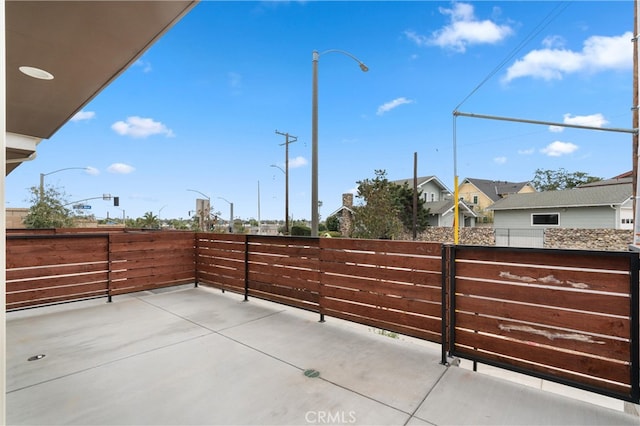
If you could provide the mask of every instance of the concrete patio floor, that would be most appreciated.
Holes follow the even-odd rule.
[[[317,314],[254,299],[244,303],[239,295],[206,288],[179,288],[115,297],[112,304],[101,299],[7,313],[7,424],[174,424],[301,425],[324,424],[411,425],[487,424],[496,425],[640,425],[640,418],[621,411],[478,372],[440,365],[440,346],[403,337],[392,338],[373,329],[327,317],[325,323],[319,323]],[[304,373],[310,369],[320,373],[318,377],[308,377]],[[45,355],[41,360],[29,361],[30,356]]]

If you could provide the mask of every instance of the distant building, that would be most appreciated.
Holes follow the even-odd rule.
[[[23,222],[25,218],[29,212],[29,208],[6,208],[5,212],[6,214],[6,229],[22,229],[26,228]]]
[[[435,176],[417,177],[417,186],[418,192],[421,192],[422,198],[425,202],[436,202],[451,198],[451,191]],[[410,188],[413,188],[414,182],[414,178],[406,179],[392,181],[390,182],[401,186],[405,184]]]
[[[465,178],[459,186],[458,189],[459,198],[472,207],[480,216],[485,217],[487,221],[492,221],[492,212],[488,208],[496,202],[510,195],[536,192],[536,190],[530,182],[514,182],[469,178]]]

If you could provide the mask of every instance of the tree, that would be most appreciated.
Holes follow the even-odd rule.
[[[594,182],[602,180],[603,178],[591,176],[584,172],[575,172],[569,173],[563,168],[555,170],[536,169],[535,175],[531,182],[538,191],[546,191],[561,190],[573,188],[583,184]]]
[[[358,189],[356,197],[364,200],[365,204],[361,206],[354,206],[354,228],[353,235],[357,238],[368,238],[391,239],[399,236],[402,232],[403,228],[403,224],[400,218],[400,208],[397,199],[397,190],[394,184],[388,181],[385,170],[375,170],[375,178],[358,181]]]
[[[333,215],[326,218],[326,227],[328,231],[340,232],[340,223],[339,219],[337,215]]]
[[[155,228],[159,228],[159,222],[158,217],[154,215],[151,211],[145,213],[144,214],[141,220],[142,227],[145,228],[151,229]]]
[[[47,185],[44,190],[42,198],[40,198],[40,189],[34,186],[29,189],[31,206],[23,222],[27,228],[35,229],[50,228],[65,228],[74,226],[74,216],[72,210],[65,207],[67,203],[66,195],[63,190]]]
[[[413,229],[413,188],[410,188],[406,182],[404,185],[393,185],[396,192],[395,196],[399,211],[399,217],[403,224],[405,233],[411,233]],[[416,229],[418,233],[423,232],[428,226],[428,218],[429,210],[424,207],[425,201],[422,196],[422,191],[418,190],[417,201]]]

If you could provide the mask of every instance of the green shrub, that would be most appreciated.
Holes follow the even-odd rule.
[[[310,236],[311,234],[311,230],[309,227],[305,226],[298,225],[294,225],[293,227],[292,225],[290,232],[292,236]]]

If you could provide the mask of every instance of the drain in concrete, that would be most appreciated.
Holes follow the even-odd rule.
[[[311,378],[315,378],[320,376],[320,372],[314,369],[308,369],[304,371],[304,375],[307,377]]]
[[[34,361],[42,359],[47,355],[44,354],[37,354],[39,355],[35,355],[28,358],[28,361]]]

